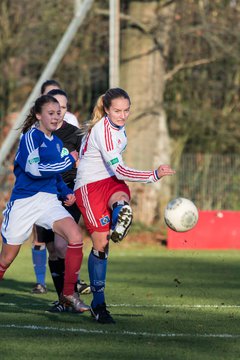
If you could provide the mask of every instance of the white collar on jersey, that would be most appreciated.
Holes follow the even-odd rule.
[[[123,127],[124,129],[124,124],[123,126],[119,126],[113,123],[109,117],[107,115],[106,117],[113,128],[117,129],[118,130],[122,129]]]

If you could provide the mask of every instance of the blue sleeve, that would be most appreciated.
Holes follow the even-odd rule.
[[[68,188],[68,187],[65,183],[60,175],[58,173],[57,178],[57,189],[59,194],[59,198],[63,200],[65,200],[68,194],[72,194],[75,193],[71,190],[73,189]]]
[[[41,159],[39,150],[41,145],[43,144],[43,136],[39,130],[33,128],[27,132],[22,136],[17,154],[15,160],[19,165],[25,173],[26,172],[31,178],[49,178],[57,174],[63,173],[63,172],[72,168],[75,161],[71,154],[63,157],[60,156],[61,149],[58,151],[56,146],[49,149],[49,155],[47,160]]]

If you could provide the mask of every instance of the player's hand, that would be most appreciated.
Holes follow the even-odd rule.
[[[75,195],[73,194],[68,194],[66,197],[66,198],[64,202],[65,207],[66,206],[70,206],[74,204],[76,200]]]
[[[77,161],[79,156],[79,153],[75,150],[71,152],[70,151],[70,155],[72,155],[75,161]]]
[[[80,162],[80,160],[79,157],[75,164],[75,166],[77,169]]]
[[[160,165],[157,170],[158,177],[161,178],[168,175],[173,175],[177,172],[176,171],[172,169],[169,165]]]

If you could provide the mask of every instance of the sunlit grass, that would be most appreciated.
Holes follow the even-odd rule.
[[[121,244],[111,244],[107,278],[106,299],[111,313],[116,321],[116,325],[102,325],[94,322],[89,314],[78,315],[74,314],[50,314],[45,311],[56,297],[49,274],[47,277],[48,291],[46,295],[32,295],[30,291],[35,281],[32,267],[30,244],[24,245],[18,257],[6,274],[5,278],[0,285],[0,359],[35,359],[39,358],[52,359],[79,357],[85,359],[186,359],[239,359],[240,321],[239,281],[240,267],[240,253],[236,251],[170,251],[158,244],[130,243],[127,240]],[[87,267],[87,257],[91,243],[87,241],[81,277],[88,282]],[[84,301],[90,305],[92,295],[84,295]]]

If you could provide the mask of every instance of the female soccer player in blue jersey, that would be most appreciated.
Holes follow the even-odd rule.
[[[59,276],[59,273],[64,274],[64,259],[60,260],[57,262],[51,263],[51,259],[56,258],[56,254],[53,243],[54,235],[51,230],[47,230],[41,227],[34,227],[33,235],[32,254],[32,259],[34,267],[34,271],[36,276],[36,283],[32,289],[32,293],[37,294],[43,294],[47,293],[47,288],[45,283],[47,255],[45,241],[47,245],[49,256],[49,266],[51,270],[51,274],[55,274],[54,279],[54,283],[63,284],[62,279],[63,275]],[[57,99],[59,101],[63,117],[58,124],[57,133],[55,133],[63,142],[64,149],[65,148],[73,150],[73,144],[77,145],[76,151],[79,151],[80,144],[82,136],[77,135],[77,129],[71,129],[71,126],[80,127],[78,121],[74,114],[70,113],[68,110],[68,100],[66,96],[58,96]],[[51,79],[44,82],[41,87],[41,95],[45,95],[52,91],[62,91],[59,83],[55,79]],[[90,292],[90,288],[84,281],[79,279],[77,285],[78,292],[82,294]],[[67,207],[67,209],[74,218],[77,223],[80,217],[80,212],[75,203],[71,207]],[[75,180],[76,168],[68,170],[68,172]],[[60,246],[60,240],[58,239],[57,245]],[[73,188],[68,181],[68,187]],[[56,309],[62,309],[57,305],[56,303]],[[65,176],[62,177],[66,183]],[[65,250],[67,244],[63,245]],[[71,212],[74,208],[74,214]],[[60,291],[60,285],[58,292]],[[56,266],[58,270],[55,269]],[[60,102],[61,99],[62,105]]]
[[[62,303],[61,298],[64,282],[65,263],[64,260],[67,248],[67,244],[65,240],[51,230],[47,230],[40,226],[36,226],[36,237],[38,246],[46,243],[48,251],[48,263],[54,285],[59,298],[49,310],[51,312],[60,312],[69,311],[69,309]],[[82,134],[80,129],[64,121],[64,116],[67,110],[68,100],[67,94],[62,89],[53,89],[47,94],[52,96],[58,100],[61,110],[61,116],[57,128],[53,133],[55,135],[62,140],[64,152],[67,154],[74,150],[79,152],[82,138]],[[77,169],[76,168],[72,168],[61,174],[64,181],[70,189],[74,188]],[[65,206],[63,202],[62,204],[72,216],[77,224],[78,223],[81,215],[80,211],[75,202],[72,206]],[[90,287],[82,281],[78,280],[75,290],[81,294],[84,294],[83,290],[85,287],[85,293],[89,293]],[[34,249],[35,255],[37,251]]]
[[[128,144],[125,129],[125,124],[130,112],[130,96],[121,88],[112,88],[99,98],[93,112],[93,118],[87,125],[85,138],[82,143],[75,187],[76,202],[80,209],[86,226],[92,238],[93,247],[89,256],[88,265],[91,289],[93,294],[93,300],[91,306],[91,312],[94,318],[101,323],[115,323],[106,307],[104,292],[106,276],[109,238],[118,243],[126,236],[132,221],[132,210],[129,204],[130,200],[130,190],[124,181],[130,181],[146,183],[152,183],[159,180],[164,176],[176,173],[169,165],[160,165],[157,170],[143,171],[129,168],[123,163],[122,154]]]
[[[4,212],[4,217],[1,230],[3,241],[0,257],[0,281],[5,272],[17,255],[23,243],[30,237],[34,223],[48,229],[52,229],[68,242],[68,246],[65,259],[65,272],[63,294],[63,300],[70,305],[79,313],[90,309],[79,298],[75,292],[74,288],[81,265],[83,256],[82,249],[83,244],[80,229],[72,217],[62,205],[58,198],[64,199],[66,205],[71,205],[76,201],[73,191],[66,186],[60,175],[63,171],[73,168],[78,157],[77,151],[72,151],[69,155],[64,155],[62,141],[51,133],[57,128],[61,113],[60,105],[57,100],[49,95],[44,95],[37,99],[24,123],[19,146],[15,158],[14,164],[15,184],[9,201]]]

